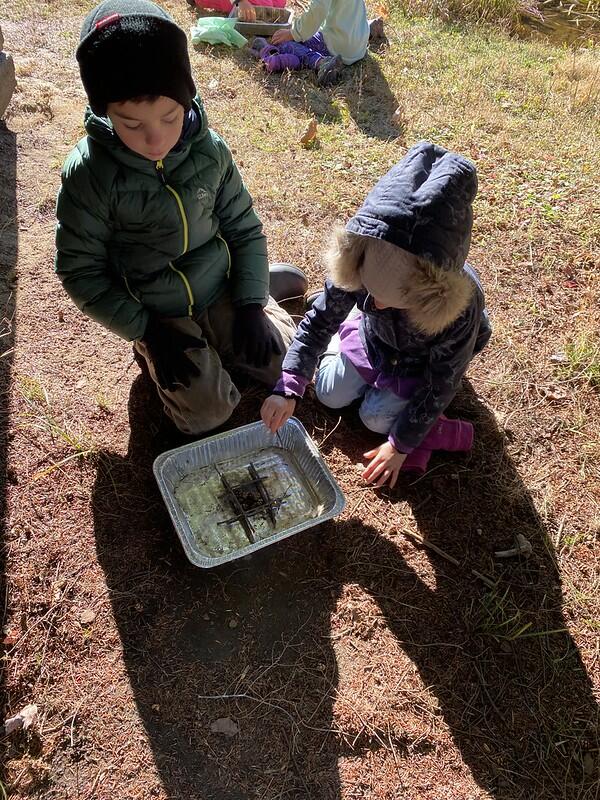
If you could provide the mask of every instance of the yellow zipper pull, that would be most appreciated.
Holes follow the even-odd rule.
[[[166,178],[164,174],[163,162],[164,161],[160,160],[156,162],[156,169],[163,184],[167,184]]]

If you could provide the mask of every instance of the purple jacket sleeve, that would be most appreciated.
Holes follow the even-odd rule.
[[[336,287],[328,280],[321,295],[317,298],[299,325],[294,339],[285,357],[282,368],[284,373],[290,373],[300,378],[305,378],[307,383],[312,379],[319,358],[325,351],[331,339],[356,303],[355,294]]]

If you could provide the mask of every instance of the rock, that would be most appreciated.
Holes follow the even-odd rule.
[[[34,722],[37,716],[37,706],[33,704],[25,706],[16,716],[6,719],[4,724],[5,734],[6,736],[16,730],[27,730]]]
[[[0,119],[4,114],[16,87],[15,68],[12,56],[0,51]]]
[[[79,615],[79,620],[82,625],[90,625],[95,621],[96,617],[96,613],[90,609],[86,609]]]
[[[11,55],[6,53],[2,52],[4,44],[4,39],[1,27],[0,28],[0,118],[2,117],[7,107],[16,86],[15,69],[13,60]]]
[[[211,723],[210,728],[211,732],[223,734],[228,737],[232,737],[238,734],[239,730],[239,726],[230,717],[218,719]]]

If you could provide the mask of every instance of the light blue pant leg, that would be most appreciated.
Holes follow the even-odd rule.
[[[369,385],[364,381],[345,355],[336,351],[330,352],[329,350],[334,347],[336,337],[339,350],[339,337],[335,336],[329,346],[328,352],[323,356],[318,369],[315,381],[315,393],[320,402],[330,408],[339,409],[347,406],[355,400],[363,396]]]
[[[364,397],[359,410],[360,419],[368,429],[380,434],[388,434],[396,418],[408,401],[387,390],[376,389],[365,382],[346,356],[340,352],[341,342],[337,333],[331,340],[319,365],[315,381],[315,392],[318,399],[327,407],[337,409],[347,406],[360,397]],[[361,314],[355,306],[350,313],[348,319]]]
[[[359,409],[359,415],[363,423],[369,430],[386,435],[388,434],[396,418],[409,401],[405,398],[401,398],[389,390],[381,390],[369,387],[366,391]]]

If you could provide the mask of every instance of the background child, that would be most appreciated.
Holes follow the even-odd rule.
[[[361,397],[359,413],[364,424],[373,431],[387,435],[387,441],[364,455],[370,462],[362,475],[369,482],[395,484],[400,468],[424,470],[432,449],[470,450],[474,430],[469,423],[443,417],[474,354],[484,348],[492,332],[485,312],[483,292],[475,273],[465,262],[471,238],[472,206],[477,184],[475,167],[464,158],[427,142],[420,142],[380,180],[345,229],[338,231],[328,259],[330,278],[302,322],[283,364],[283,372],[273,394],[263,403],[261,418],[275,432],[292,414],[322,354],[315,385],[317,398],[331,408],[341,408]]]
[[[338,79],[345,65],[349,65],[363,58],[366,54],[370,31],[364,0],[313,0],[308,10],[294,19],[291,29],[278,31],[273,35],[270,46],[261,38],[253,40],[252,48],[260,57],[269,72],[278,72],[287,69],[314,69],[317,73],[317,80],[320,85],[329,85]]]
[[[237,18],[241,21],[252,22],[256,20],[256,13],[253,6],[261,6],[279,8],[284,8],[286,4],[286,0],[236,0],[233,3],[228,0],[194,0],[196,6],[205,10],[213,10],[230,14],[235,7],[237,10]]]
[[[67,292],[84,313],[128,341],[134,341],[136,351],[145,360],[168,415],[182,432],[199,435],[228,419],[241,397],[226,368],[236,367],[272,387],[281,368],[282,357],[296,329],[289,315],[270,297],[266,243],[262,228],[227,145],[208,126],[202,103],[195,94],[185,34],[161,8],[148,0],[107,0],[95,8],[84,21],[77,56],[90,107],[85,116],[86,135],[66,160],[57,204],[56,271]]]

